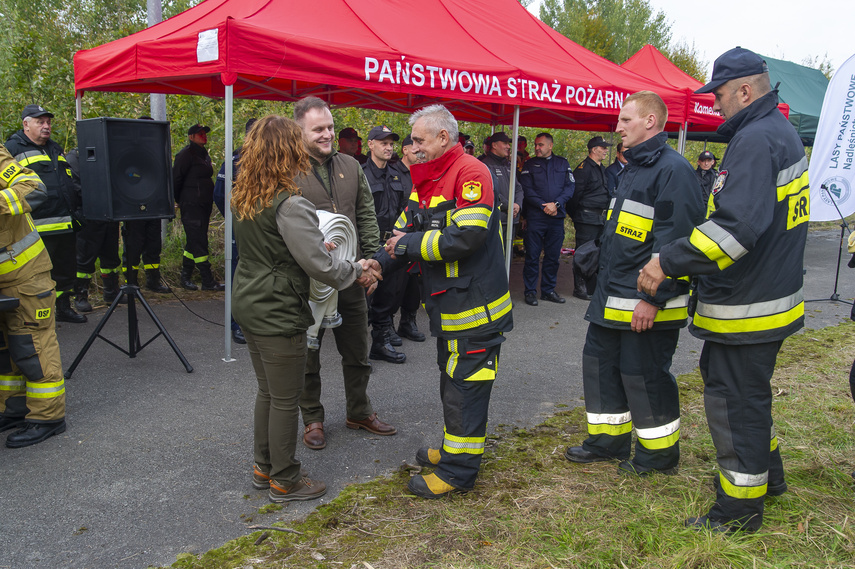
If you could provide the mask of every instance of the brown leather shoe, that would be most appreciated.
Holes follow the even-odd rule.
[[[326,442],[322,422],[315,422],[306,425],[303,438],[304,445],[313,450],[320,450],[326,447]]]
[[[352,429],[364,429],[374,434],[385,436],[393,435],[397,433],[397,429],[394,427],[378,419],[376,412],[362,420],[358,420],[346,419],[346,427]]]

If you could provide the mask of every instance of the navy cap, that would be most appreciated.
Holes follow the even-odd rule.
[[[740,47],[736,47],[726,52],[717,58],[714,63],[712,77],[709,83],[695,91],[696,94],[709,93],[730,80],[769,72],[768,67],[763,59],[754,52]]]
[[[195,124],[189,128],[187,134],[192,135],[202,132],[207,133],[211,131],[210,127],[204,126],[200,124]]]
[[[369,141],[378,139],[382,140],[391,137],[393,141],[397,141],[400,139],[399,135],[393,132],[388,126],[384,125],[380,125],[372,128],[369,133],[368,138]]]
[[[717,159],[712,152],[707,150],[700,153],[699,158],[698,156],[698,161],[706,160],[710,160],[717,161]]]
[[[602,136],[595,136],[588,141],[587,145],[588,151],[596,147],[608,147],[613,146],[613,144],[605,141]]]
[[[338,139],[357,139],[361,140],[356,130],[350,127],[346,127],[339,132]]]
[[[47,116],[53,119],[54,115],[39,105],[32,104],[26,106],[23,110],[21,116],[22,120],[29,117],[38,118],[36,117]]]
[[[402,142],[402,147],[407,146],[409,146],[413,144],[412,136],[409,134],[407,135],[406,135]]]
[[[465,147],[474,148],[474,143],[470,140],[466,140],[463,145]]]

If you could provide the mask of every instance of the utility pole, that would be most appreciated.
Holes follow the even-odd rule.
[[[162,121],[166,121],[166,105],[165,94],[160,94],[152,93],[150,96],[150,105],[151,115],[155,120]],[[147,21],[148,27],[154,26],[162,21],[162,0],[147,0]],[[167,220],[163,219],[161,222],[161,242],[165,242],[166,236]]]

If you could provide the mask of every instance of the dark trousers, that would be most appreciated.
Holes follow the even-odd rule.
[[[347,405],[347,418],[354,420],[363,420],[373,413],[367,390],[371,369],[368,356],[370,346],[368,331],[367,305],[364,289],[357,284],[338,292],[338,310],[342,318],[342,325],[332,329],[341,359]],[[299,402],[304,424],[325,421],[324,408],[320,401],[321,393],[320,361],[319,350],[308,350],[304,387]],[[326,329],[320,328],[318,338],[322,342]]]
[[[383,275],[383,280],[379,281],[377,288],[369,299],[369,322],[373,329],[378,330],[393,326],[393,316],[401,305],[408,278],[407,271],[400,269]]]
[[[161,232],[161,220],[156,218],[151,220],[130,220],[125,222],[123,228],[124,253],[126,270],[139,270],[141,259],[145,269],[152,269],[159,268],[162,245]]]
[[[716,499],[708,514],[711,519],[722,522],[734,522],[752,530],[762,526],[764,499],[768,483],[779,484],[784,481],[783,467],[771,417],[772,395],[770,381],[782,341],[745,345],[728,345],[706,341],[700,359],[700,368],[704,383],[704,401],[708,424],[715,448],[720,472],[717,482]]]
[[[486,337],[451,340],[437,337],[437,362],[440,369],[440,391],[444,415],[444,435],[440,461],[435,471],[436,476],[457,489],[470,489],[474,486],[485,447],[489,405],[491,393],[498,365],[500,346],[505,337],[498,333]]]
[[[67,233],[42,235],[41,238],[47,250],[53,266],[50,272],[50,276],[56,284],[56,293],[57,297],[67,293],[72,293],[75,286],[77,257],[76,250],[76,238],[74,233]]]
[[[575,248],[577,249],[584,244],[601,238],[604,227],[603,225],[590,224],[574,222],[575,236]],[[597,280],[596,274],[587,279],[584,279],[584,286],[580,283],[575,284],[578,290],[583,290],[589,294],[593,294]],[[574,271],[574,278],[582,278],[578,271]]]
[[[181,205],[181,219],[186,238],[183,267],[192,271],[193,266],[210,267],[210,263],[208,259],[208,227],[213,204],[212,202],[206,205]]]
[[[524,239],[525,253],[525,260],[523,275],[525,294],[536,294],[538,275],[540,273],[540,289],[542,295],[554,292],[557,282],[560,253],[564,238],[564,218],[552,218],[543,214],[530,214]],[[540,258],[543,252],[543,261],[541,267]]]
[[[77,277],[82,278],[91,278],[95,270],[96,260],[100,259],[100,266],[102,274],[113,273],[120,267],[119,249],[118,245],[119,235],[119,222],[88,221],[76,235],[77,257]]]
[[[643,468],[666,469],[676,467],[679,460],[679,422],[680,412],[678,387],[670,369],[680,330],[651,330],[641,333],[604,327],[593,323],[589,325],[583,353],[583,381],[589,435],[582,445],[585,450],[599,455],[624,459],[630,456],[632,429],[634,425],[637,434],[634,463]]]
[[[305,333],[292,337],[276,336],[257,336],[245,330],[248,349],[257,380],[257,389],[254,412],[254,460],[262,472],[268,473],[271,478],[285,486],[293,485],[300,480],[300,463],[295,456],[299,430],[298,421],[298,401],[302,390],[307,352]]]
[[[402,313],[416,313],[421,305],[421,278],[420,274],[411,272],[407,274],[404,289],[400,304]]]

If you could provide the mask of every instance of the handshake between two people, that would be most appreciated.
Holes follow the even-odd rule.
[[[377,287],[379,281],[382,280],[382,268],[378,261],[374,259],[362,259],[356,262],[362,267],[362,275],[355,282],[367,290],[367,294],[371,295]],[[332,251],[337,247],[335,243],[325,241],[324,245],[328,252]]]

